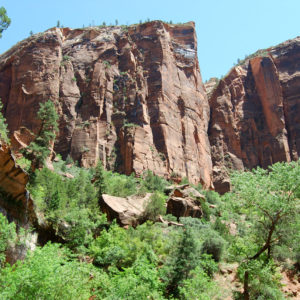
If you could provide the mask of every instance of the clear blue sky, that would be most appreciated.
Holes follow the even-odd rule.
[[[35,33],[43,31],[56,25],[58,19],[62,25],[73,28],[85,26],[91,24],[100,25],[103,21],[114,24],[116,19],[122,24],[132,24],[148,18],[155,20],[159,19],[167,21],[180,22],[195,21],[198,39],[198,56],[202,75],[204,80],[214,76],[219,77],[226,74],[238,58],[244,58],[245,54],[250,54],[261,48],[265,48],[282,42],[300,35],[300,0],[180,0],[79,0],[1,0],[0,5],[5,7],[12,22],[8,30],[4,32],[0,44],[0,53],[2,53],[19,41],[29,36],[31,30]]]

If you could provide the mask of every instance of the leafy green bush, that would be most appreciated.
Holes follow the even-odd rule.
[[[112,224],[108,230],[103,230],[100,236],[94,240],[89,248],[89,254],[94,258],[94,262],[97,266],[106,267],[104,268],[114,267],[119,269],[131,267],[139,256],[145,256],[151,262],[156,262],[159,254],[162,257],[165,253],[167,245],[161,229],[153,224],[147,222],[135,229],[133,228],[126,230],[120,227],[115,223]]]
[[[245,272],[247,271],[249,275],[248,285],[249,297],[250,300],[257,300],[255,299],[264,300],[281,300],[285,299],[280,289],[281,285],[280,280],[280,274],[277,268],[272,260],[267,262],[263,260],[259,259],[260,260],[252,260],[241,264],[238,270],[239,279],[243,282],[245,277]]]
[[[156,221],[157,217],[160,215],[164,215],[166,212],[166,197],[164,194],[157,192],[156,192],[150,197],[150,201],[147,204],[142,218],[148,220]]]
[[[81,208],[77,207],[79,208],[74,208],[65,214],[64,219],[65,223],[66,221],[66,226],[65,230],[61,230],[61,235],[64,235],[67,242],[68,247],[71,249],[76,250],[77,253],[83,253],[87,252],[86,247],[93,241],[93,237],[96,231],[104,227],[107,223],[106,216],[102,214],[96,214],[92,212],[89,208]]]
[[[1,214],[1,211],[0,213],[0,269],[3,265],[4,267],[5,259],[5,253],[7,249],[15,243],[16,235],[16,228],[15,223],[8,223],[8,221],[6,217]]]
[[[103,288],[99,294],[99,299],[108,299],[112,300],[117,299],[126,299],[130,300],[143,299],[165,299],[162,295],[162,283],[161,283],[156,265],[150,262],[144,256],[140,256],[134,263],[132,267],[127,268],[122,272],[116,272],[110,279],[107,285],[102,287]]]
[[[208,300],[215,299],[216,296],[220,296],[220,291],[219,293],[218,287],[215,282],[211,281],[211,280],[204,270],[200,267],[196,267],[195,269],[190,272],[190,278],[184,280],[179,288],[180,294],[180,299],[187,299],[185,300],[195,299]]]
[[[121,175],[116,173],[110,172],[105,172],[104,179],[105,186],[105,190],[107,194],[115,196],[124,197],[132,195],[136,193],[137,191],[137,184],[138,180],[132,175],[132,176]]]
[[[88,171],[81,169],[76,177],[72,179],[66,178],[44,167],[42,170],[37,170],[28,188],[36,204],[38,210],[44,213],[46,219],[56,230],[58,234],[66,240],[67,244],[70,248],[79,252],[85,252],[88,245],[93,239],[93,235],[97,232],[107,223],[105,215],[101,214],[98,204],[97,191],[91,182],[91,175]]]
[[[215,261],[220,261],[225,247],[226,242],[225,241],[216,231],[210,230],[208,232],[207,230],[207,235],[202,245],[202,252],[205,253],[210,254]]]
[[[150,171],[148,170],[145,174],[145,175],[142,182],[142,187],[145,187],[146,190],[150,192],[154,191],[163,192],[164,192],[165,187],[168,185],[168,182],[164,179],[160,177],[155,175]]]
[[[44,103],[40,103],[40,107],[37,116],[41,123],[41,127],[39,132],[35,139],[31,142],[29,146],[21,150],[25,158],[30,160],[36,168],[43,166],[45,159],[49,156],[51,152],[50,147],[51,143],[55,140],[56,134],[58,130],[58,115],[56,111],[54,103],[50,99]]]
[[[12,266],[8,266],[0,270],[0,298],[4,300],[14,299],[18,300],[35,299],[60,299],[64,300],[79,299],[88,299],[92,294],[92,287],[93,283],[91,279],[91,274],[98,272],[90,265],[78,262],[74,260],[70,260],[70,252],[56,244],[48,244],[42,248],[38,248],[25,259],[24,262],[20,261]]]
[[[220,196],[217,192],[209,190],[207,191],[202,191],[204,194],[207,202],[211,204],[218,204],[220,201]]]

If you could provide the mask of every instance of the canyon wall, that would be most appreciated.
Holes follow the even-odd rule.
[[[161,176],[182,178],[186,177],[193,183],[200,182],[207,188],[212,186],[212,167],[208,134],[209,106],[200,73],[197,57],[197,43],[194,22],[178,25],[169,25],[159,21],[153,21],[141,25],[102,27],[95,27],[84,29],[53,28],[43,33],[35,35],[21,42],[0,57],[0,97],[4,105],[4,112],[15,149],[29,143],[33,136],[30,132],[37,133],[40,125],[36,117],[40,103],[50,99],[55,103],[60,116],[59,131],[53,150],[65,158],[69,155],[86,167],[94,166],[100,158],[107,169],[119,171],[128,175],[133,172],[139,175],[148,169]]]
[[[40,128],[37,113],[40,103],[49,99],[54,102],[60,117],[59,132],[53,149],[65,159],[70,156],[84,167],[94,166],[100,158],[107,169],[129,174],[133,173],[140,175],[146,170],[151,170],[157,175],[175,179],[186,177],[193,183],[201,182],[205,188],[213,188],[222,193],[230,189],[228,169],[244,170],[258,166],[265,167],[278,161],[298,160],[300,151],[300,37],[274,47],[259,51],[234,68],[220,81],[215,78],[207,83],[208,101],[201,77],[197,57],[197,43],[194,22],[174,26],[160,21],[154,21],[143,24],[128,26],[95,27],[82,29],[54,28],[31,37],[19,43],[0,57],[0,97],[4,105],[3,111],[8,123],[13,150],[28,145]]]
[[[230,188],[228,177],[228,169],[236,169],[240,170],[249,169],[259,166],[264,168],[278,161],[298,160],[300,151],[300,37],[264,51],[259,51],[257,56],[247,60],[242,64],[233,68],[216,86],[209,99],[211,110],[210,122],[208,131],[211,147],[213,167],[214,184],[217,191],[224,193]]]

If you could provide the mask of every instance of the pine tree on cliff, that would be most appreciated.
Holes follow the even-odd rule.
[[[7,16],[6,11],[7,10],[3,7],[0,7],[0,39],[2,36],[2,32],[7,29],[11,22],[11,19]]]
[[[28,159],[32,161],[32,167],[33,169],[37,168],[42,167],[46,158],[50,155],[51,151],[51,145],[55,139],[58,129],[58,125],[57,123],[58,119],[58,115],[55,109],[54,103],[49,100],[44,103],[40,103],[40,108],[37,115],[39,120],[41,121],[41,128],[38,134],[33,142],[31,142],[29,146],[22,151],[23,155]]]

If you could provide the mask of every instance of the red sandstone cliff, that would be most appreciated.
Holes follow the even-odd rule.
[[[179,25],[169,25],[159,21],[155,21],[140,25],[81,29],[55,28],[29,38],[18,44],[0,57],[0,96],[4,105],[4,114],[7,120],[10,133],[19,144],[30,139],[23,126],[36,133],[40,127],[36,117],[40,102],[50,99],[57,103],[57,108],[60,115],[60,131],[53,149],[65,158],[70,154],[73,159],[80,161],[82,166],[93,166],[100,158],[107,168],[130,174],[134,172],[139,174],[148,169],[161,176],[168,176],[177,174],[181,177],[188,177],[191,182],[202,182],[206,188],[211,186],[212,167],[207,133],[209,114],[209,108],[200,73],[197,57],[197,44],[194,23]]]
[[[257,166],[266,167],[271,164],[280,161],[288,161],[299,158],[300,148],[300,37],[267,50],[262,54],[247,61],[240,66],[234,67],[219,83],[209,99],[211,110],[210,126],[208,130],[211,147],[214,178],[214,184],[217,191],[226,192],[229,188],[227,168],[240,169],[250,169]]]

